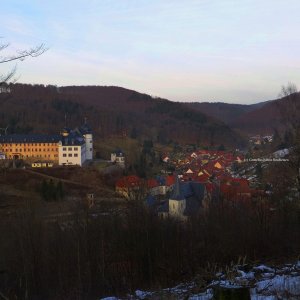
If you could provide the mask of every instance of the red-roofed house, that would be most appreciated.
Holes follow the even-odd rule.
[[[237,201],[250,199],[252,194],[249,186],[249,182],[247,179],[239,178],[224,178],[221,182],[220,188],[221,192],[221,195],[227,200]]]
[[[127,176],[120,179],[116,182],[116,192],[122,195],[127,198],[129,198],[132,191],[137,191],[141,188],[142,184],[142,179],[137,176],[133,175],[129,176]]]

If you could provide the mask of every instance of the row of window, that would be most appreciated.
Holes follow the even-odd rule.
[[[57,143],[7,143],[9,144],[6,143],[2,144],[2,145],[6,147],[17,146],[25,147],[28,146],[50,146],[57,145]]]
[[[11,151],[16,152],[43,152],[41,151],[45,152],[56,151],[57,153],[58,149],[43,149],[39,148],[39,149],[36,148],[32,149],[28,148],[22,149],[22,148],[11,149],[5,148],[7,149],[3,149],[3,151],[7,152]]]
[[[68,153],[68,157],[73,157],[72,153]],[[74,157],[78,157],[78,154],[76,153],[74,153]],[[67,154],[63,153],[63,157],[67,157]]]
[[[64,148],[61,150],[66,151],[68,150],[69,151],[75,150],[73,151],[78,151],[78,147],[73,147],[75,148],[71,147],[63,147]]]
[[[47,155],[21,155],[21,158],[51,158],[51,155],[49,154]],[[10,155],[7,157],[12,158],[14,157],[14,155]],[[57,156],[59,155],[54,155],[55,158],[59,157]]]

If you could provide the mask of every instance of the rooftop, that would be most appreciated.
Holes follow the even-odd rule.
[[[0,136],[0,143],[57,143],[61,140],[61,136],[56,134],[55,135],[37,134],[12,134],[8,135],[4,135]]]

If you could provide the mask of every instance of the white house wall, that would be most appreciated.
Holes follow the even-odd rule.
[[[85,150],[85,146],[84,144],[82,145],[69,145],[67,146],[59,145],[59,165],[77,165],[81,166],[84,162],[86,159]]]
[[[186,201],[184,200],[179,200],[181,201],[169,199],[169,212],[170,216],[175,216],[179,217],[183,216],[184,212],[186,208]]]

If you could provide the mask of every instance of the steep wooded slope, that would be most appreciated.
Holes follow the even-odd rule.
[[[0,116],[0,124],[2,128],[9,124],[9,132],[56,132],[64,126],[65,114],[67,114],[67,122],[69,127],[79,126],[86,115],[97,137],[126,134],[136,138],[148,138],[161,143],[175,141],[181,143],[199,143],[203,145],[213,145],[217,147],[221,144],[229,146],[238,146],[243,143],[243,139],[225,124],[212,118],[181,103],[177,103],[143,94],[130,90],[118,87],[84,86],[57,87],[53,86],[15,84],[11,86],[11,94],[0,94],[2,106]]]

